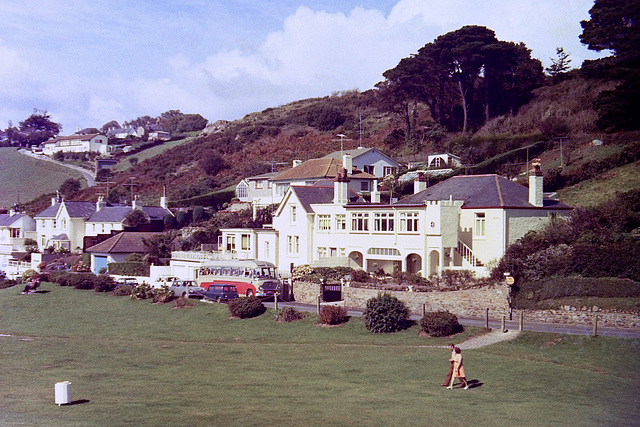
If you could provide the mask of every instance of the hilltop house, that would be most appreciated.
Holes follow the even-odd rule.
[[[333,158],[341,161],[346,153],[352,157],[352,163],[355,168],[375,176],[376,178],[381,179],[396,172],[401,165],[400,163],[375,148],[360,147],[353,149],[333,152],[323,157],[326,158]]]
[[[272,184],[272,196],[273,203],[280,203],[282,200],[287,190],[291,186],[307,186],[316,184],[321,181],[332,180],[337,179],[342,169],[345,169],[348,178],[347,185],[349,190],[361,195],[369,195],[373,192],[377,192],[377,178],[372,174],[364,172],[353,165],[351,154],[345,154],[341,161],[332,157],[325,157],[317,159],[312,159],[304,162],[294,161],[294,167],[278,174],[271,178]]]
[[[70,153],[93,152],[101,154],[106,154],[111,151],[111,147],[108,143],[108,139],[105,135],[95,134],[77,135],[63,136],[58,136],[42,143],[42,153],[51,156],[57,152]]]
[[[222,229],[222,252],[245,252],[246,256],[263,255],[263,260],[275,263],[282,272],[289,272],[292,265],[310,264],[321,265],[350,265],[371,272],[383,271],[390,273],[401,271],[429,276],[447,269],[469,269],[480,275],[488,274],[487,264],[502,257],[507,246],[531,230],[542,227],[553,216],[567,214],[571,208],[559,202],[543,197],[542,180],[539,164],[534,164],[534,171],[530,174],[529,189],[498,175],[456,176],[426,189],[425,179],[418,179],[414,184],[414,194],[394,204],[368,203],[350,191],[348,178],[337,179],[332,187],[322,186],[290,186],[273,218],[273,227],[276,237],[277,249],[263,237],[272,235],[250,230]],[[238,242],[238,235],[242,242],[241,248],[223,244],[230,241]]]

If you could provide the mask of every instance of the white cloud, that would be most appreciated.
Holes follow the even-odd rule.
[[[592,0],[559,1],[555,0],[448,0],[399,0],[387,16],[373,8],[356,7],[336,13],[318,11],[302,6],[284,20],[277,31],[261,33],[261,16],[249,7],[246,16],[234,17],[235,9],[226,9],[220,27],[212,25],[219,17],[212,15],[222,4],[196,3],[133,7],[126,1],[83,7],[74,15],[65,1],[56,0],[57,12],[45,8],[42,17],[34,4],[24,11],[0,5],[0,10],[15,18],[6,31],[0,30],[0,37],[11,37],[11,42],[0,43],[0,96],[5,99],[0,118],[24,119],[34,107],[49,110],[53,117],[62,121],[66,133],[78,127],[99,126],[112,119],[123,121],[147,114],[154,116],[172,108],[200,114],[211,120],[236,118],[250,112],[303,98],[329,95],[334,91],[354,89],[366,90],[382,79],[382,73],[438,36],[466,25],[484,25],[494,30],[500,40],[523,41],[546,66],[559,45],[572,54],[572,65],[578,67],[584,58],[598,56],[579,44],[580,20],[587,19]],[[78,8],[83,2],[68,3]],[[251,32],[250,42],[243,38]],[[237,44],[228,42],[239,37]],[[230,33],[236,26],[238,33]]]

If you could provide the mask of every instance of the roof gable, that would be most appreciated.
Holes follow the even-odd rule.
[[[85,250],[88,252],[109,253],[142,253],[146,252],[146,247],[143,242],[143,239],[149,239],[155,236],[164,234],[160,232],[122,232]]]
[[[331,157],[324,157],[317,159],[310,159],[295,167],[278,174],[271,179],[274,181],[290,181],[313,180],[317,180],[325,178],[336,178],[341,171],[343,167],[342,161]],[[355,169],[349,172],[349,177],[361,179],[375,179],[377,178],[373,175]]]

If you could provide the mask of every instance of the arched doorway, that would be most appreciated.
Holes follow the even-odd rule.
[[[439,252],[435,250],[432,250],[429,255],[429,276],[433,274],[437,274],[439,270],[439,258],[440,260]]]
[[[422,258],[419,254],[411,253],[406,258],[406,269],[407,273],[418,274],[422,268]]]
[[[349,253],[349,258],[360,268],[364,267],[363,266],[363,255],[362,253],[357,251],[352,251],[354,252]]]

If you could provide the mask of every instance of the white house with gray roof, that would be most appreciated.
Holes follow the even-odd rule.
[[[311,264],[320,265],[338,264],[356,266],[370,272],[384,271],[390,273],[397,271],[417,273],[427,277],[432,274],[439,274],[445,269],[469,269],[482,276],[489,273],[488,264],[501,258],[509,244],[524,236],[528,231],[540,228],[556,215],[566,215],[571,208],[557,201],[544,198],[542,191],[542,177],[538,164],[530,176],[529,189],[498,175],[456,176],[426,189],[425,180],[418,180],[415,185],[415,193],[394,204],[368,203],[349,192],[348,182],[337,180],[333,187],[319,186],[291,186],[273,217],[273,227],[277,234],[278,249],[268,261],[274,262],[283,271],[289,271],[291,265]],[[223,239],[227,231],[222,229]],[[260,245],[257,235],[254,241]]]

